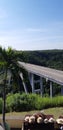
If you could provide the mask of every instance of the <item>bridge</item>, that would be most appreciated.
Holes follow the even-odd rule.
[[[50,83],[50,87],[49,85],[50,89],[50,97],[54,96],[53,95],[53,86],[54,88],[53,83],[55,83],[61,85],[61,95],[63,95],[63,71],[58,70],[46,67],[35,65],[31,64],[18,61],[18,63],[20,67],[25,69],[28,73],[29,79],[31,85],[32,91],[32,93],[40,93],[41,95],[41,97],[44,93],[44,92],[43,78],[46,79],[46,83],[48,80]],[[25,92],[28,93],[28,92],[25,82],[24,84],[23,75],[24,74],[20,73],[20,77],[21,77]],[[0,85],[3,80],[5,76],[4,73],[4,72],[1,72],[0,75]],[[8,83],[7,83],[9,87],[11,78],[11,74],[8,70],[8,77],[7,75],[8,81]],[[37,88],[36,89],[36,84],[39,84],[39,87]],[[39,76],[38,77],[36,80],[35,75]]]
[[[53,83],[52,85],[53,82],[58,84],[61,85],[61,95],[63,95],[63,71],[58,70],[49,68],[48,67],[44,67],[36,65],[31,64],[18,61],[19,66],[24,68],[28,73],[30,82],[32,89],[32,93],[36,93],[37,92],[41,94],[42,96],[43,94],[43,78],[45,78],[47,82],[49,79],[50,83],[50,97],[52,97],[53,93],[52,94]],[[35,84],[38,83],[40,84],[40,88],[39,89],[35,89]],[[36,75],[40,77],[40,79],[39,80],[35,80],[34,77],[34,75]],[[25,88],[26,92],[27,92],[26,86]]]

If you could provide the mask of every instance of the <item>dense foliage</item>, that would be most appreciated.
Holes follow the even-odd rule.
[[[57,69],[63,70],[63,50],[43,50],[41,51],[18,51],[16,52],[19,58],[19,60],[27,62],[34,64],[45,66]]]
[[[17,94],[10,94],[12,95],[9,94],[6,99],[6,110],[7,112],[14,111],[22,111],[37,110],[41,110],[45,108],[56,107],[63,106],[63,96],[61,96],[53,97],[52,99],[48,97],[42,97],[38,95],[34,94],[27,94],[23,93],[21,94],[15,93]]]

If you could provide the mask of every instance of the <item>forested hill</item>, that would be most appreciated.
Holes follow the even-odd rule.
[[[17,51],[17,54],[19,58],[19,60],[30,63],[39,65],[53,68],[61,70],[63,70],[63,50],[41,50],[39,51]]]

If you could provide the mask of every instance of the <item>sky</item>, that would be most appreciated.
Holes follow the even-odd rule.
[[[63,0],[0,0],[0,46],[7,49],[8,47],[12,47],[13,49],[20,50],[40,50],[57,49],[63,49]]]

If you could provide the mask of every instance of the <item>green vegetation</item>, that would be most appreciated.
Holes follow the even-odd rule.
[[[46,108],[57,107],[63,107],[63,96],[61,96],[53,97],[52,99],[48,97],[42,97],[38,95],[34,94],[27,94],[23,93],[21,94],[15,93],[17,94],[11,94],[7,95],[6,102],[6,111],[8,112],[17,111],[15,112],[24,111],[37,110],[41,110]]]
[[[63,50],[43,50],[41,51],[16,51],[17,54],[19,58],[19,60],[30,63],[40,65],[49,67],[61,70],[63,70]]]

